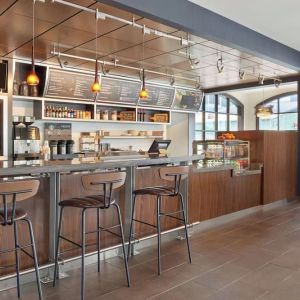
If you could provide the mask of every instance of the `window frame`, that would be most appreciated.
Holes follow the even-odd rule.
[[[205,107],[206,103],[205,99],[206,95],[204,96],[203,100],[202,109],[196,114],[202,114],[202,123],[203,125],[201,130],[198,130],[194,129],[194,137],[196,132],[202,132],[202,140],[206,140],[205,135],[206,132],[213,133],[216,135],[218,131],[230,131],[230,116],[233,115],[237,116],[238,120],[238,129],[236,130],[243,130],[244,126],[244,106],[239,100],[234,97],[230,95],[225,93],[220,93],[222,94],[211,94],[208,96],[214,96],[215,98],[215,105],[214,111],[206,111]],[[215,130],[207,130],[206,127],[207,129],[205,118],[205,113],[210,113],[215,114],[215,120],[214,124]],[[221,96],[225,97],[227,101],[226,106],[226,113],[218,111],[219,103],[219,97]],[[219,115],[226,115],[226,130],[219,130],[218,126],[219,122]],[[230,113],[230,102],[231,102],[237,106],[237,114]]]
[[[296,95],[296,97],[298,96],[297,91],[291,91],[293,92],[288,92],[276,95],[266,99],[262,101],[255,106],[255,111],[259,106],[266,105],[271,102],[275,100],[277,100],[277,113],[275,113],[273,114],[277,116],[277,127],[276,131],[295,131],[293,130],[281,130],[279,129],[280,127],[279,119],[280,115],[298,113],[299,108],[297,106],[297,111],[295,112],[280,112],[280,99],[289,96]],[[265,129],[260,129],[259,126],[259,119],[256,115],[256,130],[267,130]],[[297,129],[294,130],[297,131]]]

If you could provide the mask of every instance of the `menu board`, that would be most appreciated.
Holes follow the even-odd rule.
[[[202,103],[204,94],[202,91],[198,90],[191,90],[180,88],[176,88],[175,98],[174,102],[173,109],[191,111],[199,111]]]
[[[45,97],[71,99],[76,99],[80,100],[93,101],[94,96],[90,89],[94,79],[94,76],[86,74],[75,72],[54,69],[50,69],[49,71],[47,83],[45,91]]]
[[[167,108],[171,108],[174,98],[175,88],[156,85],[151,85],[147,84],[146,87],[147,92],[148,90],[148,98],[146,99],[140,99],[139,101],[139,105],[156,106]]]
[[[140,82],[120,79],[110,77],[106,77],[102,76],[101,84],[102,88],[100,93],[98,94],[97,99],[98,102],[108,102],[126,104],[133,105],[137,104],[138,97],[141,86]]]

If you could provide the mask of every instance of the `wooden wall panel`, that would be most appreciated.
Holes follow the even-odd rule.
[[[190,168],[189,181],[189,221],[190,223],[202,221],[224,215],[255,206],[260,205],[261,197],[261,174],[233,177],[230,170],[225,171],[207,172],[199,172],[195,166]]]
[[[48,250],[49,246],[49,205],[50,201],[49,196],[49,178],[40,178],[40,186],[37,195],[30,199],[17,203],[17,207],[25,209],[28,213],[29,218],[32,220],[36,244],[39,264],[44,264],[48,262],[49,252]],[[0,248],[1,250],[14,248],[14,239],[12,226],[0,226]],[[19,237],[21,245],[27,245],[30,241],[28,227],[25,222],[19,222]],[[0,266],[15,264],[14,252],[10,253],[0,255]],[[21,253],[20,258],[21,271],[27,269],[33,266],[33,260],[23,253]],[[0,276],[6,274],[15,272],[15,268],[13,267],[6,269],[0,269]]]
[[[249,140],[251,147],[250,152],[251,162],[259,162],[263,164],[263,193],[262,204],[267,204],[275,201],[296,197],[297,163],[297,132],[293,131],[241,131],[235,133],[237,138],[242,139]]]

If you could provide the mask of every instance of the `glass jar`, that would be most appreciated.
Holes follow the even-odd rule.
[[[101,119],[104,120],[108,120],[109,118],[108,110],[103,110],[102,112]]]
[[[24,81],[20,84],[19,91],[19,95],[23,96],[27,96],[29,95],[29,91],[27,82],[25,81]]]
[[[118,117],[117,111],[112,111],[111,114],[111,120],[116,121],[117,121],[117,115]]]
[[[57,155],[58,149],[58,142],[55,140],[51,140],[49,144],[50,148],[51,156],[52,159],[54,155]]]
[[[66,144],[66,153],[69,154],[73,154],[74,150],[74,141],[72,140],[68,140]]]

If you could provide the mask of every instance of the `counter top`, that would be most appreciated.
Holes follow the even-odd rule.
[[[174,163],[189,162],[201,159],[202,155],[187,155],[185,156],[174,156],[151,158],[147,157],[128,159],[117,158],[109,160],[104,160],[96,158],[78,158],[70,160],[42,161],[44,160],[31,161],[26,164],[24,162],[12,161],[0,161],[0,177],[11,176],[46,173],[61,172],[71,172],[103,169],[133,167],[138,167]]]

